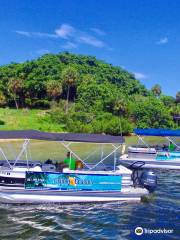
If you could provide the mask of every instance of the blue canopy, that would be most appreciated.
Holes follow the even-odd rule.
[[[165,129],[159,129],[151,128],[148,128],[144,129],[134,129],[134,133],[138,135],[151,136],[163,136],[161,137],[170,136],[180,136],[180,129],[175,130]]]

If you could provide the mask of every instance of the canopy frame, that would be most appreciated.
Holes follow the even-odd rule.
[[[98,162],[94,165],[92,167],[88,166],[85,161],[93,154],[98,150],[92,152],[84,159],[81,158],[78,154],[73,151],[70,147],[72,143],[80,143],[78,142],[68,142],[68,143],[64,141],[58,141],[62,146],[70,152],[70,159],[73,154],[78,160],[80,160],[83,164],[83,165],[87,167],[89,169],[87,170],[92,170],[98,166],[100,164],[104,162],[107,158],[113,154],[114,156],[113,167],[114,171],[116,170],[117,158],[117,151],[121,146],[123,144],[119,143],[117,147],[115,144],[111,143],[113,150],[108,154],[104,156],[104,152],[103,145],[106,144],[106,143],[100,143],[102,144],[101,148],[101,152],[100,161]],[[15,164],[19,161],[23,154],[25,154],[27,164],[27,168],[29,171],[29,161],[28,156],[30,156],[30,152],[28,151],[28,147],[30,143],[31,139],[29,139],[25,138],[19,153],[15,156],[15,160],[13,164],[14,165],[11,165],[5,153],[1,147],[0,148],[0,152],[9,165],[10,169],[12,169],[17,165]],[[95,144],[100,144],[98,143],[92,143]],[[111,144],[109,143],[107,143],[107,144]]]
[[[90,170],[92,170],[98,166],[99,164],[104,162],[107,158],[113,154],[114,154],[114,156],[113,166],[115,172],[117,160],[117,151],[121,146],[121,144],[117,146],[113,145],[115,144],[110,144],[112,145],[114,149],[108,154],[105,156],[104,157],[104,152],[101,152],[101,160],[93,166],[91,167],[90,167],[86,164],[85,160],[87,160],[91,154],[90,154],[84,159],[83,159],[76,153],[70,148],[71,143],[65,144],[64,142],[60,142],[62,146],[64,146],[70,153],[70,158],[72,154],[73,155],[79,160]],[[92,152],[94,153],[97,151]]]
[[[23,143],[20,151],[18,155],[13,157],[15,158],[15,160],[13,165],[11,167],[11,165],[5,153],[2,148],[1,146],[0,148],[0,152],[9,166],[11,170],[12,169],[14,168],[16,164],[20,159],[24,152],[25,154],[27,163],[27,167],[29,170],[29,166],[28,153],[27,148],[30,142],[30,139],[25,139]]]
[[[138,135],[137,134],[138,139],[138,143],[141,142],[149,149],[150,149],[150,147],[148,143],[142,138],[144,137],[142,137]]]
[[[180,148],[180,146],[174,141],[175,140],[169,137],[166,137],[166,139],[170,142],[172,142],[179,150]]]
[[[23,154],[24,153],[25,153],[27,162],[27,167],[29,170],[29,166],[28,155],[27,148],[30,142],[30,139],[25,139],[23,145],[22,143],[22,148],[15,160],[15,161],[13,165],[14,168],[18,160],[20,160],[20,159]]]
[[[0,152],[6,161],[10,168],[11,170],[12,168],[12,167],[7,157],[6,156],[6,155],[2,148],[0,146]]]
[[[146,137],[151,136],[155,136],[159,137],[156,135],[151,134],[153,135],[146,134],[148,135],[141,135],[137,134],[136,135],[138,138],[138,143],[141,142],[149,149],[150,149],[150,145],[143,139],[143,136],[145,137],[146,136]],[[176,143],[172,137],[168,136],[163,136],[164,138],[168,140],[168,143],[172,142],[179,150],[180,148],[180,146]],[[158,136],[162,137],[161,135]],[[140,128],[139,130],[141,130]]]

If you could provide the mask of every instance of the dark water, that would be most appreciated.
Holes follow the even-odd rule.
[[[33,239],[103,239],[180,239],[180,178],[178,170],[173,172],[158,172],[159,180],[155,196],[148,202],[144,203],[125,203],[97,204],[51,205],[0,205],[0,239]],[[140,236],[135,235],[134,230],[137,226],[149,229],[173,229],[174,233],[164,234],[160,233],[144,234]]]

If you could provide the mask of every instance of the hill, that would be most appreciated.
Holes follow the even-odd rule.
[[[133,74],[119,67],[112,66],[91,56],[76,55],[66,52],[55,54],[47,54],[35,60],[29,61],[22,63],[13,63],[0,67],[0,107],[39,109],[47,109],[46,116],[48,123],[54,125],[59,125],[60,128],[56,127],[55,130],[61,129],[65,131],[82,132],[102,132],[116,135],[122,133],[127,134],[132,131],[133,127],[155,127],[178,128],[177,124],[173,120],[173,114],[179,114],[180,109],[179,98],[175,99],[169,96],[164,96],[161,92],[160,86],[156,85],[151,91],[147,89],[137,80]]]

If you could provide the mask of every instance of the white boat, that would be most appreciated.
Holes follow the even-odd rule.
[[[127,154],[121,154],[119,163],[129,168],[138,168],[159,169],[180,170],[180,150],[179,152],[180,146],[174,141],[173,136],[178,137],[180,137],[180,130],[157,129],[135,129],[134,133],[135,132],[141,142],[144,143],[144,146],[132,146],[128,147],[128,151]],[[166,148],[167,149],[159,148],[157,149],[154,147],[149,146],[141,136],[159,136],[164,137],[171,143],[175,146],[176,150],[171,151],[170,149]]]
[[[134,178],[134,172],[127,168],[121,165],[117,165],[117,159],[116,154],[124,141],[122,137],[96,134],[71,134],[45,133],[37,131],[0,131],[0,138],[17,139],[24,139],[24,143],[20,152],[14,161],[9,161],[6,156],[2,148],[0,148],[0,151],[5,158],[3,162],[0,163],[0,202],[5,203],[55,203],[98,202],[121,201],[140,201],[142,197],[147,196],[150,190],[155,188],[157,179],[153,172],[142,172],[138,180]],[[50,141],[57,141],[70,152],[70,162],[73,156],[82,163],[80,168],[71,170],[66,166],[59,168],[59,164],[55,165],[51,161],[44,164],[39,162],[35,163],[29,161],[27,147],[29,144],[31,139],[36,139]],[[70,143],[78,143],[76,142],[96,144],[111,144],[113,151],[105,156],[102,155],[100,161],[95,164],[88,164],[73,151],[70,147]],[[114,155],[113,165],[111,169],[104,164],[102,169],[100,166],[110,155]],[[20,161],[20,158],[24,152],[27,158],[26,161],[26,166],[23,165],[25,161]]]

